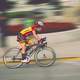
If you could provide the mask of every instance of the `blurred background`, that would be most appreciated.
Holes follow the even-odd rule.
[[[6,37],[11,36],[16,36],[16,32],[18,32],[21,28],[22,30],[21,21],[20,23],[20,18],[27,18],[29,16],[34,16],[34,15],[38,17],[38,19],[40,19],[44,21],[45,22],[45,26],[42,32],[43,33],[50,33],[62,31],[73,29],[77,28],[77,26],[75,26],[80,24],[80,0],[0,0],[0,47],[5,47],[6,45]]]

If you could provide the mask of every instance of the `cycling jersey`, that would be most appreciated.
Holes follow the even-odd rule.
[[[29,28],[26,28],[20,31],[21,34],[24,35],[28,33],[32,32],[32,28],[31,27],[27,27]]]
[[[35,30],[35,27],[30,27],[26,28],[20,31],[20,34],[24,36],[28,36],[31,35],[33,30]]]

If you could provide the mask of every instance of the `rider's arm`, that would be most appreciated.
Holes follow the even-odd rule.
[[[33,35],[38,42],[41,38],[38,36],[38,33],[37,35],[35,30],[32,30]]]

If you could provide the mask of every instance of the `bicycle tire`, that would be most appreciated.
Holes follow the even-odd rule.
[[[19,68],[23,63],[21,61],[22,56],[21,55],[19,52],[20,52],[18,48],[17,47],[13,47],[13,48],[8,49],[3,56],[3,61],[6,67],[12,69]]]
[[[36,54],[35,54],[35,60],[36,60],[36,62],[39,66],[41,66],[41,67],[47,67],[47,66],[50,66],[54,64],[56,60],[56,55],[53,49],[51,47],[44,47],[44,48],[41,48],[36,52]],[[46,50],[48,52],[47,54],[45,53],[45,56],[46,58],[44,59],[44,53],[42,53],[43,50]],[[47,58],[51,56],[52,58]],[[49,62],[47,62],[48,60]],[[42,58],[43,57],[43,58]],[[49,60],[50,60],[50,61]],[[47,63],[46,62],[47,62]]]

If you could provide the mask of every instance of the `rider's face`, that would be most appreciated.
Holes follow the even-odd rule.
[[[43,28],[39,27],[38,26],[37,31],[41,31],[42,29]]]

